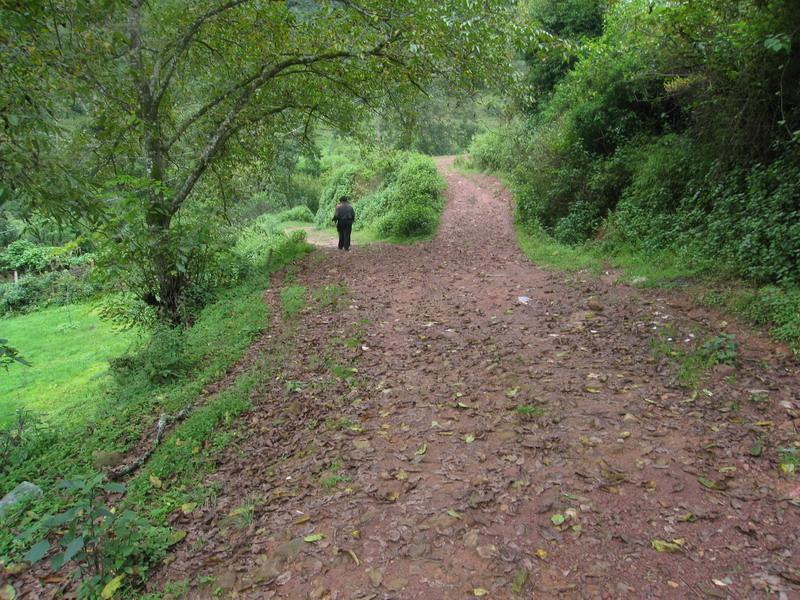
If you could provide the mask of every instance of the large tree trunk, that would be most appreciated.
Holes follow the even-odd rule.
[[[147,226],[150,267],[154,289],[141,290],[140,294],[145,301],[157,309],[159,317],[164,321],[174,325],[180,324],[182,298],[187,282],[185,275],[179,271],[171,241],[170,229],[172,220],[180,204],[165,196],[166,160],[166,151],[160,124],[160,96],[155,95],[143,54],[141,14],[143,0],[131,0],[128,16],[131,73],[137,90],[139,116],[142,126],[142,153],[149,182],[147,212],[145,217]]]

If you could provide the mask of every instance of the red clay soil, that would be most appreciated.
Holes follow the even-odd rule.
[[[669,292],[642,291],[587,276],[549,273],[529,263],[515,244],[509,196],[495,179],[456,173],[449,158],[438,164],[448,182],[447,205],[436,240],[409,246],[372,245],[343,252],[324,247],[298,265],[294,279],[312,291],[337,283],[349,290],[346,302],[316,302],[273,336],[278,371],[245,419],[243,440],[227,450],[205,483],[218,489],[212,501],[188,515],[176,511],[173,524],[189,533],[148,586],[163,591],[171,580],[189,582],[189,598],[507,598],[723,598],[800,597],[800,488],[796,475],[780,473],[778,449],[798,441],[800,386],[797,367],[777,345]],[[684,349],[722,331],[735,334],[740,347],[736,367],[716,367],[694,388],[677,383],[675,363],[652,350],[657,339]],[[277,357],[280,344],[296,346],[286,361]]]

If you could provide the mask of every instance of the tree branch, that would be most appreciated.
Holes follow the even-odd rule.
[[[237,84],[235,88],[243,90],[238,99],[217,126],[208,144],[192,170],[186,177],[173,198],[171,207],[173,212],[178,210],[210,163],[220,152],[236,128],[237,119],[244,109],[249,105],[252,98],[261,87],[288,69],[299,66],[309,66],[317,63],[362,56],[381,56],[384,50],[399,34],[395,34],[384,39],[367,51],[341,51],[291,58],[271,66],[265,65],[257,75]],[[207,108],[201,112],[209,112]]]
[[[214,17],[226,11],[238,7],[252,0],[229,0],[229,1],[209,10],[195,20],[181,37],[175,42],[166,48],[175,47],[175,51],[164,61],[164,66],[167,70],[163,80],[158,87],[158,91],[155,96],[155,100],[156,106],[160,104],[169,86],[182,56],[189,47],[195,35],[198,33],[205,23]],[[157,77],[159,69],[155,69],[154,77]]]

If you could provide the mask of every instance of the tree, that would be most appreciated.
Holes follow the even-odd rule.
[[[502,20],[508,1],[445,0],[437,3],[420,0],[218,0],[199,2],[184,0],[88,0],[67,4],[39,27],[49,32],[48,45],[57,37],[64,50],[46,57],[48,68],[73,83],[77,99],[88,108],[84,124],[71,138],[74,168],[88,176],[91,191],[102,200],[100,230],[107,232],[113,251],[105,253],[108,271],[157,309],[162,319],[175,323],[181,320],[181,306],[191,282],[207,239],[192,233],[205,220],[187,215],[187,207],[214,196],[214,188],[224,187],[226,165],[247,161],[256,151],[263,156],[288,139],[306,139],[319,121],[347,130],[369,113],[380,110],[390,97],[393,103],[409,102],[436,75],[457,86],[472,86],[505,64]]]

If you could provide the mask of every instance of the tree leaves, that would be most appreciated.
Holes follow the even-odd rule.
[[[101,591],[101,596],[102,600],[108,600],[112,598],[117,591],[121,586],[125,576],[123,574],[115,577],[108,581]]]
[[[39,561],[46,555],[50,548],[50,543],[46,540],[41,540],[36,544],[24,555],[23,559],[28,562],[33,564]]]

